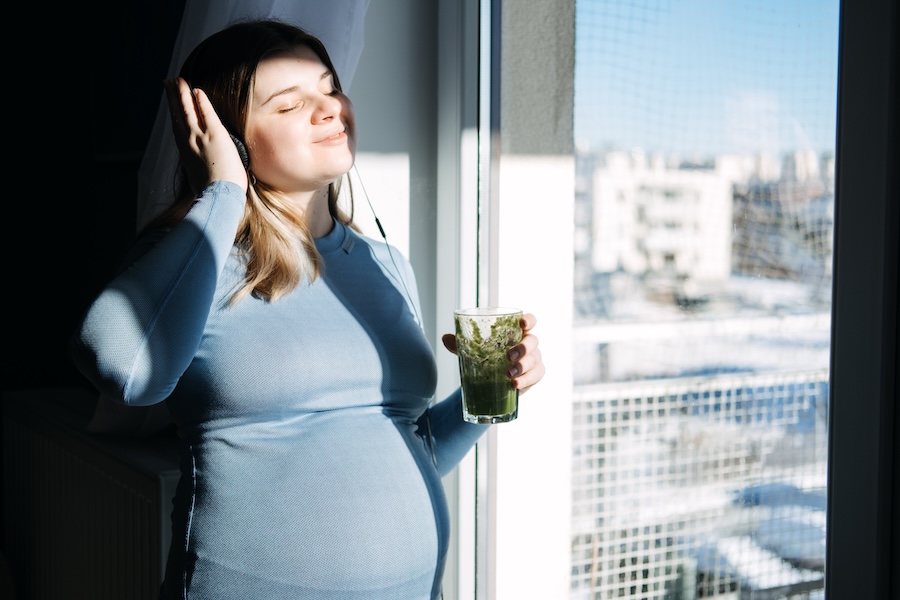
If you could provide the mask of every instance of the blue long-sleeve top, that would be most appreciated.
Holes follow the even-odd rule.
[[[246,272],[234,238],[246,199],[235,183],[210,183],[180,224],[137,243],[121,273],[94,299],[72,341],[75,366],[106,396],[127,405],[146,406],[166,400],[181,441],[181,478],[172,507],[173,535],[162,593],[163,598],[417,599],[437,598],[448,546],[449,516],[440,478],[458,463],[488,427],[462,421],[459,389],[442,401],[431,402],[436,386],[436,358],[415,316],[420,313],[413,269],[399,251],[339,224],[315,243],[324,260],[323,274],[273,303],[250,295],[233,305],[227,301]]]

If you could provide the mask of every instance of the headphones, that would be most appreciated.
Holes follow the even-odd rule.
[[[242,162],[245,170],[249,170],[249,163],[250,165],[249,156],[247,150],[244,144],[234,134],[229,131],[229,134],[236,147]]]
[[[374,219],[376,225],[387,247],[388,253],[395,272],[397,273],[397,278],[403,287],[403,290],[407,298],[409,304],[413,311],[416,322],[421,325],[421,319],[418,313],[416,306],[413,302],[405,281],[395,260],[391,246],[388,242],[385,231],[375,211],[355,162],[354,163],[352,169],[355,171],[364,196]]]

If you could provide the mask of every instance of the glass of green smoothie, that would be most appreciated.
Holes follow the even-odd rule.
[[[521,341],[523,333],[520,324],[523,313],[521,309],[505,307],[475,307],[456,310],[454,316],[462,395],[463,417],[465,421],[473,423],[501,423],[516,420],[518,408],[518,390],[513,387],[507,373],[511,363],[506,353]]]

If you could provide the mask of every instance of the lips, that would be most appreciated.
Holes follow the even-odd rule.
[[[321,143],[328,142],[341,141],[346,138],[346,134],[344,129],[342,129],[333,131],[322,137],[316,140],[315,143]]]

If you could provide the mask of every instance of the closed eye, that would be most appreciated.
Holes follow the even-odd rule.
[[[301,108],[304,106],[304,102],[301,101],[297,103],[285,108],[278,109],[278,113],[288,113]]]

